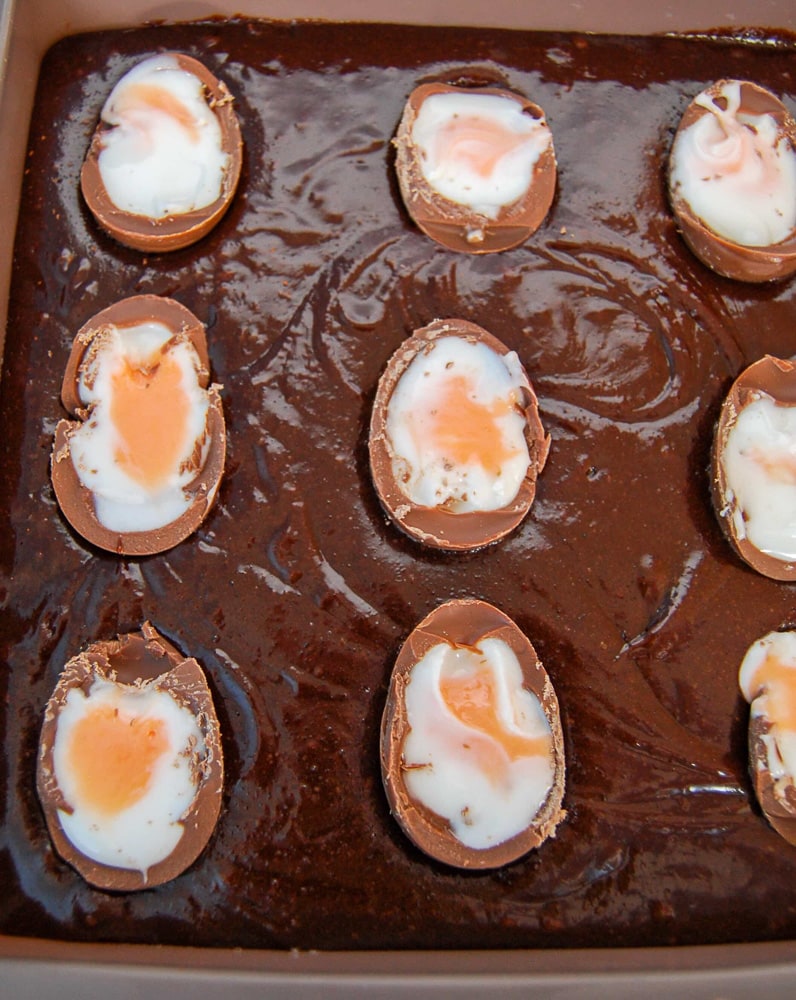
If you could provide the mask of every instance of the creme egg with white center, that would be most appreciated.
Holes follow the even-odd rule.
[[[123,211],[156,219],[204,208],[219,198],[230,155],[222,148],[220,124],[205,99],[203,83],[196,75],[182,68],[174,55],[161,54],[140,62],[116,84],[102,109],[101,119],[108,126],[98,160],[100,174],[107,193],[115,205]]]
[[[740,280],[763,281],[789,276],[796,270],[796,122],[776,95],[748,81],[722,80],[703,91],[690,103],[677,131],[669,159],[669,190],[671,205],[685,241],[702,261],[722,275]]]
[[[445,549],[473,549],[494,542],[515,528],[532,506],[537,476],[545,462],[550,442],[540,422],[535,394],[517,355],[477,325],[459,320],[438,320],[413,334],[394,354],[379,384],[372,414],[369,445],[373,480],[385,510],[404,531],[426,544]]]
[[[198,320],[178,303],[152,296],[142,296],[120,302],[92,319],[77,335],[61,391],[65,406],[79,419],[58,423],[52,463],[53,484],[62,510],[74,528],[95,545],[120,553],[148,554],[170,548],[198,526],[213,502],[223,468],[225,433],[218,387],[208,385],[208,363],[203,329]]]
[[[748,403],[739,414],[725,441],[723,456],[727,486],[736,500],[736,531],[739,537],[747,537],[756,548],[784,562],[796,562],[796,407],[783,407],[768,396],[762,395]]]
[[[81,187],[87,203],[98,222],[121,243],[139,250],[175,250],[193,243],[212,228],[229,206],[240,176],[242,139],[230,92],[200,62],[180,53],[166,53],[149,57],[130,69],[115,85],[105,103],[81,173]]]
[[[725,533],[739,555],[755,570],[774,579],[789,581],[796,580],[796,367],[792,361],[766,356],[744,370],[734,382],[724,402],[714,436],[712,471],[714,508]]]
[[[173,878],[196,859],[211,834],[219,813],[223,770],[218,723],[205,677],[196,661],[185,659],[146,622],[140,632],[93,645],[67,663],[48,703],[41,735],[37,786],[53,842],[59,853],[88,881],[103,888],[128,890],[149,887]]]
[[[410,839],[430,856],[460,868],[488,868],[506,864],[552,837],[564,814],[561,808],[564,785],[563,739],[557,699],[548,676],[529,641],[506,615],[487,603],[466,598],[441,605],[413,630],[396,659],[382,723],[382,776],[392,812]]]
[[[418,150],[422,173],[429,185],[440,195],[491,219],[496,219],[501,210],[517,201],[530,185],[534,167],[542,153],[552,144],[551,134],[544,124],[524,113],[522,105],[510,98],[495,94],[448,91],[429,95],[421,104],[412,129],[412,139]]]
[[[396,137],[396,168],[402,196],[411,217],[425,233],[448,248],[476,254],[506,250],[524,241],[540,226],[552,203],[557,179],[552,134],[541,109],[520,95],[495,87],[468,87],[435,83],[418,86],[407,101]]]

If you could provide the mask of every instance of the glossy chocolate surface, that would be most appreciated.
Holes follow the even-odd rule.
[[[381,728],[381,761],[383,782],[392,813],[408,837],[426,854],[449,865],[472,870],[501,867],[515,861],[553,836],[564,815],[561,805],[565,787],[565,754],[558,702],[550,680],[533,646],[512,621],[493,605],[471,598],[459,598],[447,602],[434,609],[410,634],[400,650],[392,672]],[[404,695],[414,667],[432,649],[442,643],[476,648],[486,639],[496,639],[506,643],[516,656],[522,670],[524,687],[539,701],[550,728],[553,782],[533,821],[526,829],[504,841],[480,850],[468,848],[454,835],[448,822],[410,794],[404,780],[403,747],[411,727]]]
[[[203,84],[207,102],[218,120],[222,149],[229,158],[223,177],[219,197],[207,206],[187,212],[156,218],[139,215],[119,208],[108,195],[99,166],[99,157],[103,147],[104,135],[112,127],[100,121],[92,136],[81,172],[80,181],[84,199],[99,225],[125,246],[146,252],[166,252],[180,249],[195,243],[210,231],[228,209],[238,184],[242,165],[242,137],[232,95],[225,83],[213,74],[199,61],[183,53],[174,52],[179,68],[197,77]],[[117,81],[112,80],[108,89],[108,95]]]
[[[759,356],[792,354],[796,282],[748,286],[720,278],[695,260],[676,231],[666,197],[666,162],[673,133],[690,98],[721,76],[753,78],[795,102],[794,46],[378,27],[210,23],[65,41],[48,56],[35,115],[18,240],[2,393],[0,580],[3,595],[1,925],[4,932],[68,938],[290,948],[535,948],[686,943],[796,937],[795,856],[759,814],[748,775],[747,707],[736,687],[738,666],[753,639],[796,620],[796,590],[750,571],[729,549],[712,511],[709,466],[713,427],[733,378]],[[503,870],[479,874],[449,870],[414,850],[390,817],[379,774],[379,724],[394,658],[415,624],[443,601],[465,592],[500,606],[532,640],[558,694],[567,753],[566,824],[537,851]],[[34,786],[40,717],[62,664],[94,639],[131,630],[145,620],[204,665],[222,726],[227,777],[221,818],[211,842],[189,874],[127,899],[92,889],[52,852]],[[175,297],[207,324],[212,375],[222,385],[230,448],[217,504],[191,541],[161,555],[133,560],[95,553],[66,530],[49,485],[48,462],[61,382],[75,329],[110,302],[141,291]],[[473,556],[423,551],[386,521],[369,477],[366,432],[377,382],[390,356],[413,329],[450,314],[477,322],[517,352],[533,381],[552,448],[530,517],[505,541]],[[229,80],[245,135],[242,184],[229,212],[200,245],[150,260],[102,235],[79,199],[82,156],[113,77],[159,47],[190,51]],[[396,186],[391,143],[407,96],[418,83],[473,64],[486,65],[544,107],[555,136],[560,188],[551,212],[531,242],[503,254],[465,255],[445,251],[410,224]]]
[[[796,365],[791,361],[766,355],[741,372],[732,385],[723,403],[714,435],[711,468],[713,502],[716,515],[730,543],[741,558],[757,571],[773,579],[788,582],[796,582],[796,562],[777,558],[754,545],[748,536],[740,537],[736,524],[738,503],[727,483],[724,461],[724,454],[728,438],[743,409],[763,394],[778,404],[785,406],[796,406]]]
[[[531,101],[504,88],[455,85],[441,82],[424,83],[414,90],[408,98],[395,139],[397,175],[402,196],[409,214],[422,231],[448,249],[469,253],[486,253],[503,251],[521,244],[540,226],[551,206],[556,188],[556,162],[553,141],[542,152],[532,171],[528,188],[518,200],[502,208],[494,220],[467,206],[460,205],[438,193],[424,176],[420,161],[420,155],[413,139],[413,127],[424,101],[436,94],[467,92],[517,101],[524,113],[541,123],[545,121],[544,111]]]
[[[760,282],[786,278],[796,273],[796,230],[779,243],[768,246],[748,246],[737,243],[713,231],[695,212],[678,191],[670,189],[671,205],[683,238],[700,260],[721,275],[741,281]],[[777,124],[779,137],[785,136],[792,149],[796,152],[796,120],[781,99],[769,90],[751,81],[741,80],[740,85],[740,105],[737,113],[757,116],[770,115]],[[678,127],[678,134],[694,125],[701,117],[712,112],[692,102],[686,110]],[[705,90],[711,98],[721,94],[727,80],[719,80]]]
[[[453,512],[440,506],[434,507],[416,503],[405,493],[395,474],[393,463],[395,453],[387,431],[390,402],[401,378],[415,359],[441,338],[453,336],[474,343],[481,343],[503,358],[508,353],[506,348],[489,333],[475,324],[460,320],[447,319],[434,321],[408,338],[390,359],[378,385],[371,416],[368,444],[371,471],[375,489],[386,511],[400,529],[424,544],[447,551],[475,550],[495,543],[516,528],[531,508],[535,494],[537,478],[545,465],[550,445],[538,414],[538,402],[525,372],[526,382],[518,396],[518,402],[526,421],[524,435],[530,463],[516,495],[505,507],[484,511]]]
[[[212,508],[224,469],[226,449],[226,434],[222,403],[218,385],[208,386],[210,374],[207,347],[204,327],[195,315],[175,300],[155,295],[136,295],[115,302],[88,320],[76,333],[67,362],[61,388],[61,401],[74,420],[60,419],[55,429],[51,460],[51,477],[58,504],[72,527],[89,543],[117,555],[138,556],[154,555],[172,548],[193,533]],[[200,387],[207,390],[208,408],[204,434],[208,443],[203,462],[200,451],[190,467],[193,477],[183,488],[189,505],[178,518],[158,528],[123,532],[108,529],[96,515],[94,495],[82,482],[70,454],[70,438],[85,420],[90,420],[90,412],[82,406],[79,394],[79,382],[86,357],[90,352],[95,339],[108,324],[123,327],[156,321],[172,330],[174,342],[185,340],[195,349],[199,364],[197,379]]]
[[[129,891],[153,888],[178,876],[196,860],[212,834],[219,814],[223,785],[223,759],[218,721],[203,671],[195,659],[184,657],[146,621],[139,631],[108,640],[99,640],[80,652],[65,665],[47,705],[41,732],[37,773],[37,790],[53,843],[60,856],[76,869],[89,884],[110,891]],[[69,809],[56,780],[53,753],[59,716],[71,689],[81,689],[87,694],[97,677],[168,693],[179,706],[188,708],[196,718],[206,746],[195,757],[196,797],[182,819],[183,833],[171,853],[144,873],[101,863],[87,856],[69,839],[60,822],[59,810]]]

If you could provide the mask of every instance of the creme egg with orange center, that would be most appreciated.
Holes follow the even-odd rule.
[[[228,209],[238,184],[242,166],[242,138],[230,91],[204,64],[180,52],[164,52],[143,60],[116,82],[104,105],[81,171],[81,191],[97,222],[120,243],[141,251],[171,251],[190,245],[210,231]]]
[[[437,320],[414,334],[393,355],[379,384],[372,414],[369,445],[373,480],[385,510],[405,532],[431,546],[453,550],[475,549],[498,540],[518,525],[532,505],[537,477],[546,460],[549,441],[540,422],[535,394],[517,355],[479,326],[462,320]]]
[[[552,683],[528,639],[508,616],[490,604],[476,599],[456,599],[436,607],[412,632],[400,650],[392,673],[382,721],[381,745],[382,777],[392,813],[408,837],[429,856],[460,868],[493,868],[512,862],[550,838],[565,815],[561,807],[565,781],[565,762],[559,706]]]
[[[785,240],[796,228],[796,151],[772,114],[753,114],[741,108],[741,81],[725,80],[717,87],[700,93],[694,103],[707,112],[680,133],[672,151],[670,181],[678,196],[689,204],[693,212],[718,234],[744,246],[768,246]]]
[[[126,554],[150,554],[174,546],[196,528],[212,505],[222,472],[225,452],[225,429],[218,386],[208,386],[208,360],[203,327],[189,311],[172,300],[140,295],[117,303],[87,323],[76,336],[64,380],[61,398],[78,420],[58,423],[52,462],[52,479],[60,506],[73,527],[88,540],[108,550]]]
[[[500,357],[484,343],[450,336],[438,338],[429,353],[419,353],[405,371],[394,391],[387,416],[387,430],[393,450],[395,474],[410,499],[417,504],[442,507],[455,512],[498,509],[514,501],[530,462],[524,431],[526,423],[520,404],[526,382],[515,353]]]
[[[175,877],[199,855],[214,828],[219,812],[223,770],[218,722],[204,674],[195,660],[185,658],[147,622],[139,632],[94,644],[67,663],[48,702],[40,742],[37,786],[51,836],[58,853],[92,883],[103,888],[129,890],[151,886]]]
[[[503,842],[529,826],[550,791],[554,772],[551,728],[538,700],[524,686],[521,668],[514,653],[503,640],[491,638],[481,641],[477,648],[461,648],[444,643],[437,644],[414,666],[406,691],[406,707],[409,730],[403,749],[406,787],[410,795],[438,815],[447,819],[456,838],[467,847],[481,849]]]
[[[81,482],[94,495],[98,520],[110,531],[125,532],[158,529],[182,516],[191,502],[183,489],[193,476],[194,457],[203,463],[209,443],[205,434],[209,401],[198,380],[199,358],[189,341],[173,343],[173,331],[162,323],[150,321],[124,327],[108,326],[99,333],[79,381],[80,401],[90,414],[71,436],[71,457]]]
[[[727,79],[718,81],[696,96],[686,110],[677,129],[669,160],[669,198],[681,235],[698,258],[722,276],[756,283],[787,277],[796,271],[796,121],[778,96],[751,81]]]
[[[58,816],[65,834],[79,851],[98,863],[145,872],[172,852],[183,833],[180,820],[196,794],[196,780],[192,773],[191,754],[204,752],[204,741],[194,716],[164,691],[131,689],[98,676],[87,692],[73,688],[60,712],[54,747],[54,775],[66,803]]]
[[[502,209],[518,200],[531,183],[534,165],[552,142],[550,130],[538,120],[524,113],[522,105],[512,98],[494,94],[449,91],[430,95],[423,102],[414,121],[412,137],[418,149],[423,176],[435,191],[449,200],[468,207],[491,219],[495,219]]]

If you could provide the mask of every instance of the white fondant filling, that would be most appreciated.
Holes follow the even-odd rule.
[[[168,857],[176,847],[183,833],[182,819],[195,798],[197,786],[192,754],[204,752],[204,739],[193,714],[166,692],[150,688],[138,689],[96,677],[87,695],[80,689],[71,689],[59,714],[53,750],[54,775],[68,808],[59,810],[59,820],[66,836],[82,854],[101,864],[145,873],[154,865]],[[168,735],[170,749],[155,762],[149,785],[142,797],[117,813],[107,813],[81,800],[79,783],[69,765],[69,750],[74,726],[90,712],[100,706],[109,706],[124,714],[161,720]]]
[[[97,349],[82,375],[79,386],[79,398],[89,410],[88,417],[70,435],[70,455],[80,481],[93,495],[97,519],[108,530],[121,532],[148,531],[164,527],[177,519],[189,508],[191,501],[184,488],[196,477],[196,465],[190,462],[198,447],[202,465],[210,443],[205,432],[209,405],[207,393],[198,382],[199,359],[192,345],[187,340],[170,345],[169,353],[178,364],[182,374],[181,387],[189,402],[189,418],[186,424],[183,447],[172,470],[165,480],[153,489],[131,477],[119,464],[120,436],[110,416],[114,373],[128,362],[146,364],[175,335],[166,325],[155,322],[146,322],[134,326],[122,327],[109,326],[98,335]]]
[[[479,643],[480,654],[470,649],[452,647],[445,642],[433,647],[412,669],[405,693],[409,731],[403,747],[404,778],[409,796],[448,821],[455,837],[468,848],[485,849],[500,844],[530,827],[549,794],[555,776],[552,754],[509,757],[492,735],[473,729],[453,714],[441,694],[441,678],[452,673],[469,674],[486,669],[491,672],[497,694],[497,711],[500,724],[507,732],[533,738],[550,738],[550,726],[537,698],[523,686],[522,670],[515,654],[504,641],[492,637]],[[479,750],[486,743],[490,752],[504,758],[499,777],[484,771]]]
[[[703,91],[695,102],[709,111],[679,134],[673,148],[671,160],[671,181],[673,189],[708,227],[721,236],[743,246],[770,246],[785,240],[796,228],[796,152],[771,115],[748,115],[740,113],[740,82],[730,80],[720,93],[727,105],[725,111]]]
[[[552,136],[547,124],[524,112],[521,105],[514,98],[463,92],[432,94],[422,102],[412,127],[412,140],[418,151],[421,170],[428,184],[441,196],[489,218],[496,218],[502,209],[524,196],[532,181],[534,167],[542,153],[552,145]],[[479,170],[479,162],[491,162],[491,170]]]
[[[102,121],[113,127],[104,133],[98,164],[103,183],[110,199],[120,210],[154,219],[183,214],[209,206],[220,197],[229,157],[222,149],[221,130],[216,116],[207,103],[203,83],[194,75],[181,68],[173,56],[159,54],[137,65],[116,84],[102,109]]]
[[[525,438],[526,418],[515,404],[522,404],[527,382],[515,353],[502,357],[484,344],[450,336],[437,339],[430,350],[417,354],[400,378],[388,404],[386,428],[393,459],[393,473],[402,490],[414,503],[430,507],[442,507],[455,512],[502,509],[512,503],[531,463]],[[484,421],[495,430],[495,452],[502,452],[505,457],[497,471],[485,468],[480,461],[455,462],[435,435],[436,409],[451,377],[467,379],[470,399],[484,410]],[[496,417],[488,411],[494,407],[506,409]]]
[[[759,550],[783,561],[796,560],[796,407],[776,403],[771,397],[761,393],[759,397],[742,408],[728,434],[722,452],[727,490],[735,499],[734,523],[741,539],[746,538]]]

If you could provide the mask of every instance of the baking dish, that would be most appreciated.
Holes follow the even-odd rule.
[[[136,995],[145,988],[150,995],[195,993],[199,983],[206,995],[347,996],[367,993],[380,996],[423,996],[452,991],[471,996],[491,992],[511,997],[535,988],[565,996],[670,996],[675,989],[683,996],[745,996],[754,988],[769,996],[789,996],[796,971],[796,946],[791,943],[603,951],[480,953],[384,953],[336,954],[205,951],[127,946],[76,945],[7,937],[0,944],[4,990],[24,996],[101,994]],[[3,186],[11,194],[0,207],[3,233],[14,233],[28,122],[39,60],[48,46],[63,35],[82,30],[133,24],[156,19],[181,20],[228,13],[281,18],[325,18],[333,20],[385,20],[375,7],[358,3],[316,4],[232,4],[180,3],[127,5],[123,13],[111,5],[21,0],[2,6],[4,86],[0,108],[0,134],[4,135]],[[511,3],[490,6],[487,18],[477,5],[458,4],[454,19],[459,23],[623,33],[706,30],[750,25],[793,29],[793,4],[781,2],[735,5],[731,14],[711,3],[665,5],[658,9],[601,2],[586,10],[574,5],[552,14],[543,4],[526,4],[519,13]],[[446,4],[409,4],[400,17],[410,23],[447,23],[452,15]],[[1,317],[5,315],[11,251],[10,239],[0,247]]]

